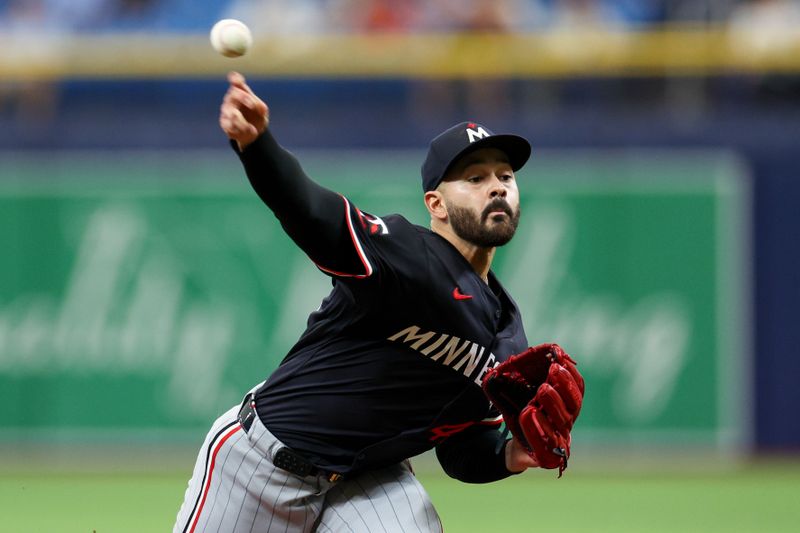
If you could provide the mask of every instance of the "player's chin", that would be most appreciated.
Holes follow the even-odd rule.
[[[506,221],[501,223],[489,221],[487,221],[488,226],[483,236],[484,243],[489,247],[495,247],[502,246],[511,241],[516,231],[516,225],[512,223],[508,218]]]

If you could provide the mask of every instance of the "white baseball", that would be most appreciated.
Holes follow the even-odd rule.
[[[241,21],[234,19],[224,19],[217,22],[212,28],[210,34],[210,40],[214,49],[225,57],[238,57],[245,54],[252,44],[252,35],[250,29]]]

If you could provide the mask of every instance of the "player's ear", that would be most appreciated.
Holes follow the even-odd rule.
[[[445,220],[447,218],[447,214],[443,194],[437,190],[425,192],[424,199],[426,207],[433,218],[441,220]]]

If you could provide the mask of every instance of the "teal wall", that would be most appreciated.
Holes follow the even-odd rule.
[[[0,190],[0,238],[4,249],[0,278],[0,439],[156,438],[178,440],[205,432],[212,419],[268,374],[302,331],[306,316],[329,290],[330,282],[293,245],[249,187],[232,153],[173,152],[98,153],[36,159],[18,158],[6,165]],[[750,388],[744,378],[750,352],[746,302],[748,182],[737,161],[725,153],[675,151],[619,153],[613,158],[598,152],[554,151],[537,154],[537,162],[519,175],[523,215],[517,237],[497,255],[495,270],[521,305],[530,343],[557,341],[577,359],[587,380],[586,404],[576,433],[584,443],[681,443],[724,448],[746,444],[751,436]],[[320,153],[302,154],[308,172],[320,182],[347,195],[364,210],[379,215],[399,211],[416,223],[427,224],[418,179],[419,152],[366,152],[332,158]]]

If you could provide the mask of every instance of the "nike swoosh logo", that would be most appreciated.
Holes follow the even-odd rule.
[[[458,287],[455,287],[452,294],[455,300],[468,300],[473,298],[473,296],[472,295],[464,294],[461,293]]]

